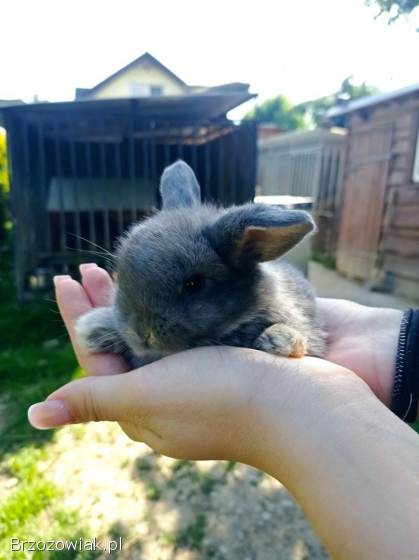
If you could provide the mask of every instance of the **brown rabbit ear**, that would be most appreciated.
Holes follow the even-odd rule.
[[[182,160],[178,160],[170,166],[166,167],[162,175],[160,183],[160,192],[162,197],[163,209],[169,209],[185,207],[189,207],[200,204],[201,200],[200,187],[192,168]]]
[[[279,208],[261,204],[249,204],[228,210],[212,227],[209,236],[210,241],[223,260],[233,266],[240,268],[249,268],[260,262],[274,260],[287,252],[293,247],[308,233],[314,229],[314,223],[308,212],[292,210],[284,210]]]

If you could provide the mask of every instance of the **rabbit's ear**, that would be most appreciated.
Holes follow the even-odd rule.
[[[179,160],[167,167],[166,167],[162,175],[160,185],[160,192],[162,197],[163,209],[168,209],[184,207],[190,207],[201,203],[200,187],[193,171],[184,161]]]
[[[233,208],[229,210],[218,219],[208,232],[209,239],[214,248],[225,262],[237,268],[250,268],[258,262],[274,260],[288,251],[300,241],[304,236],[315,228],[312,218],[307,212],[295,210],[286,210],[262,204],[248,204],[243,206]]]

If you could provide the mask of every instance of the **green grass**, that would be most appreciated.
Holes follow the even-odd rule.
[[[16,302],[10,265],[10,259],[2,256],[0,267],[0,416],[0,459],[7,450],[25,445],[27,441],[46,441],[51,438],[51,432],[39,432],[30,427],[27,421],[26,411],[30,404],[44,399],[51,392],[72,378],[77,369],[77,364],[60,317],[53,302],[29,303],[20,305]]]
[[[184,527],[173,533],[165,533],[165,541],[176,548],[181,548],[195,550],[200,550],[202,542],[205,536],[205,532],[207,521],[206,516],[200,512],[193,521]]]
[[[157,484],[153,483],[148,483],[146,486],[146,496],[148,500],[153,501],[158,501],[161,497],[161,491]]]
[[[62,505],[62,491],[47,477],[47,470],[40,468],[48,458],[47,445],[54,439],[54,431],[36,431],[27,422],[27,408],[33,403],[44,399],[52,391],[73,378],[79,370],[63,325],[53,302],[29,303],[20,305],[16,302],[10,265],[12,259],[3,253],[0,262],[0,474],[15,484],[5,495],[0,504],[0,560],[28,558],[29,552],[10,552],[9,547],[11,537],[23,540],[52,540],[56,539],[73,540],[86,536],[86,532],[79,522],[77,512],[66,510]],[[87,560],[95,557],[95,553],[88,551],[38,551],[29,557],[36,559],[74,559]]]
[[[328,255],[326,255],[312,249],[311,254],[311,260],[315,261],[324,266],[327,268],[334,270],[336,269],[336,260],[335,258]]]
[[[0,558],[27,559],[29,553],[22,551],[9,551],[11,538],[23,541],[69,540],[76,541],[80,538],[88,538],[87,532],[80,525],[76,512],[65,510],[61,505],[62,491],[48,479],[44,471],[40,469],[40,464],[48,458],[47,450],[30,445],[15,453],[11,453],[6,456],[2,464],[3,472],[17,479],[17,484],[0,506]],[[71,559],[90,560],[97,555],[90,551],[39,551],[35,552],[32,557],[36,559]]]

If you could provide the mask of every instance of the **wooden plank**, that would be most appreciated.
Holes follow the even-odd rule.
[[[388,178],[388,185],[401,185],[405,183],[406,181],[406,170],[395,169],[390,172]]]
[[[366,129],[373,124],[388,124],[393,123],[397,120],[403,118],[408,114],[412,114],[418,111],[419,107],[419,95],[416,93],[410,96],[397,98],[390,102],[374,106],[357,111],[348,116],[348,128],[352,131]]]
[[[395,187],[396,191],[396,206],[409,205],[419,205],[419,187],[413,187],[409,185],[403,185],[399,187]]]
[[[419,260],[415,258],[410,258],[401,256],[391,255],[384,255],[383,268],[384,270],[402,278],[404,278],[419,281]],[[419,285],[417,289],[419,295]]]
[[[399,237],[413,239],[418,239],[419,237],[419,228],[414,229],[410,228],[398,227],[394,227],[392,223],[390,227],[386,230],[386,234],[390,235],[389,236],[393,235]]]
[[[391,253],[395,255],[406,256],[414,256],[419,257],[419,236],[408,237],[397,234],[397,230],[393,230],[392,233],[386,233],[383,243],[383,249],[386,254],[390,254]]]
[[[402,278],[396,275],[391,275],[391,280],[392,292],[403,297],[416,301],[419,301],[419,296],[418,281],[415,279],[410,279]]]
[[[391,159],[391,171],[396,171],[394,170],[403,171],[406,176],[406,172],[408,168],[409,162],[409,158],[407,154],[393,154],[392,158]]]
[[[394,142],[391,148],[392,155],[393,154],[409,154],[412,148],[411,142],[409,138],[404,140],[398,140]]]
[[[393,209],[393,216],[390,224],[394,227],[400,227],[417,229],[419,226],[419,204],[413,204],[408,206],[403,206],[397,207]]]
[[[410,129],[412,125],[412,115],[411,111],[409,111],[404,114],[398,115],[395,121],[395,134],[398,135],[405,132],[406,131],[410,132]]]

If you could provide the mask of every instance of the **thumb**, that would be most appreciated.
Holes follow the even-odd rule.
[[[61,426],[66,424],[105,420],[118,421],[127,420],[139,415],[139,403],[141,403],[140,385],[138,372],[133,371],[128,373],[108,376],[88,377],[71,382],[54,392],[43,402],[33,404],[28,411],[28,419],[32,426],[38,429],[46,429]]]

